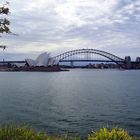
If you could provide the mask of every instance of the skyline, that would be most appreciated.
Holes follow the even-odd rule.
[[[140,56],[140,26],[139,28],[140,20],[140,1],[136,0],[116,0],[76,0],[78,1],[70,0],[35,0],[37,1],[30,0],[26,0],[19,2],[15,0],[9,0],[10,4],[9,6],[11,14],[6,18],[10,19],[11,23],[10,27],[12,32],[18,34],[18,36],[8,35],[2,35],[1,40],[1,45],[7,45],[7,49],[4,51],[1,50],[0,55],[0,59],[17,59],[22,60],[26,58],[35,58],[39,54],[43,52],[52,52],[52,55],[60,54],[61,53],[70,50],[82,48],[89,48],[103,50],[114,54],[120,57],[124,57],[129,54],[134,60],[136,56]],[[2,0],[1,4],[6,1]]]

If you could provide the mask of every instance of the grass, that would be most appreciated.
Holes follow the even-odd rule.
[[[75,137],[67,135],[64,135],[52,136],[42,132],[38,132],[31,128],[26,126],[18,126],[12,125],[8,125],[6,126],[0,127],[0,140],[84,140],[79,137]],[[140,138],[133,137],[128,134],[128,132],[123,129],[119,128],[107,129],[109,128],[101,128],[100,130],[96,132],[91,132],[93,133],[89,134],[87,138],[84,139],[87,140],[140,140]]]
[[[39,132],[38,132],[31,128],[26,126],[20,126],[10,125],[6,125],[8,126],[4,126],[0,128],[0,140],[80,140],[80,138],[78,137],[74,137],[66,135],[51,136],[46,134],[47,133]]]

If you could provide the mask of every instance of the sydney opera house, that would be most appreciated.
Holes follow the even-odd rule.
[[[58,62],[59,61],[57,61],[52,57],[49,55],[51,54],[46,52],[41,54],[34,60],[32,59],[25,59],[26,63],[27,64],[23,67],[18,67],[11,69],[14,71],[42,71],[46,72],[57,71],[61,71],[63,70],[59,67]]]
[[[52,57],[49,55],[51,54],[46,52],[41,54],[35,59],[37,60],[29,59],[25,59],[26,62],[28,66],[33,67],[38,67],[36,66],[40,67],[44,67],[53,66],[58,64],[58,61],[57,61]]]

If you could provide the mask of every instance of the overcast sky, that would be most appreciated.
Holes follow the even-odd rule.
[[[33,59],[38,55],[43,52],[51,52],[52,55],[55,55],[65,51],[74,49],[83,48],[89,48],[98,49],[110,52],[119,56],[122,57],[129,55],[133,58],[140,55],[140,0],[9,0],[10,4],[10,14],[7,18],[11,20],[11,31],[18,34],[18,36],[8,35],[3,35],[0,39],[1,44],[9,46],[5,51],[0,50],[0,59],[15,60],[23,60],[28,57]],[[0,3],[4,3],[4,0],[0,0],[2,1]]]

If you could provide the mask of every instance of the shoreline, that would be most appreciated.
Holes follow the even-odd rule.
[[[0,68],[0,72],[57,72],[66,71],[70,71],[67,69],[61,68],[58,66],[53,66],[51,67],[21,67],[7,68]]]

